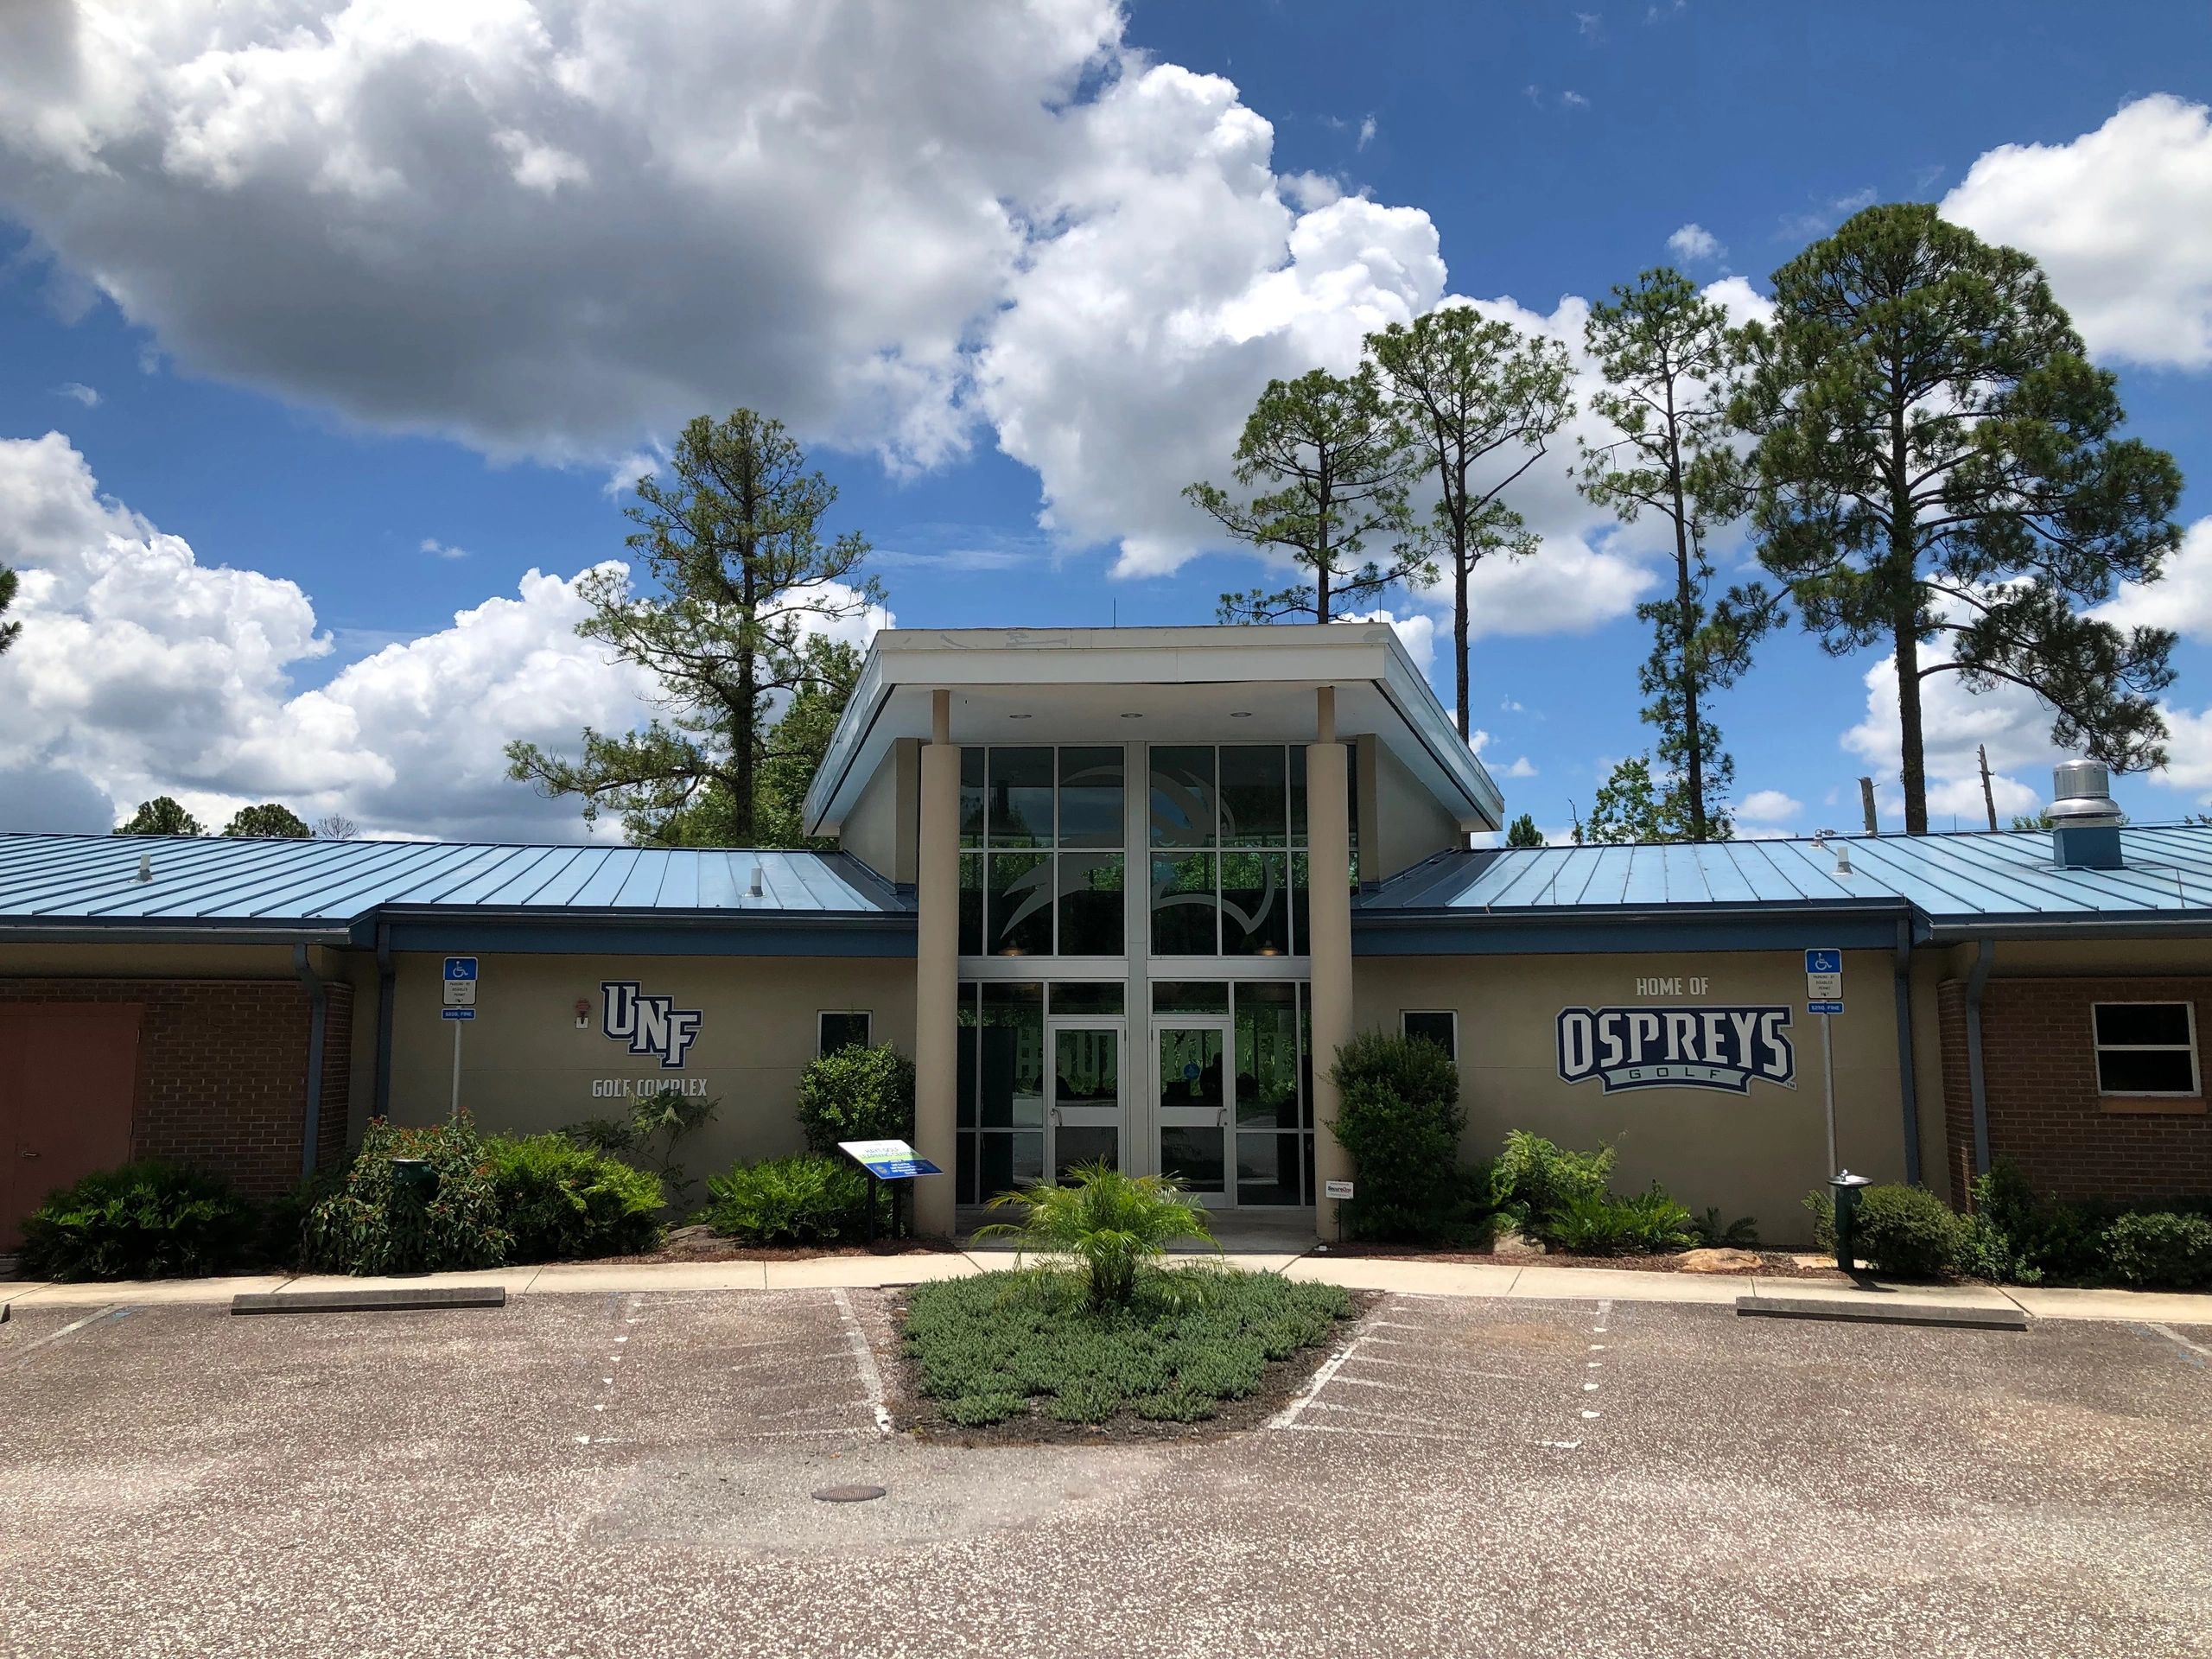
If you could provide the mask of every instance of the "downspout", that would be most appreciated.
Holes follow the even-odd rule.
[[[295,972],[309,995],[310,1017],[305,1096],[306,1103],[302,1141],[302,1179],[311,1178],[317,1168],[319,1147],[319,1122],[322,1093],[322,1077],[326,1042],[327,1007],[327,988],[310,964],[307,945],[295,945],[293,955]]]
[[[1893,978],[1904,1148],[1904,1167],[1906,1184],[1918,1185],[1922,1178],[1919,1116],[1917,1109],[1910,982],[1912,942],[1910,921],[1901,919],[1897,925],[1897,943]]]
[[[1975,1177],[1988,1172],[1991,1156],[1983,1054],[1981,1016],[1983,994],[1993,960],[1993,942],[1985,938],[1978,943],[1976,959],[1966,982],[1965,1001],[1972,1122],[1974,1140]]]
[[[372,1099],[374,1117],[388,1118],[390,1108],[390,1084],[395,975],[391,951],[389,924],[378,923],[376,931],[376,959],[378,971],[378,1020]]]

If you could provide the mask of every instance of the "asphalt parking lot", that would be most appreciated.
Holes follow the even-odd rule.
[[[531,1294],[502,1311],[238,1319],[209,1307],[21,1308],[0,1335],[0,1652],[21,1656],[550,1655],[1476,1655],[2168,1656],[2212,1652],[2212,1332],[2053,1321],[2021,1334],[1746,1320],[1714,1306],[1385,1298],[1265,1429],[1189,1444],[961,1448],[883,1430],[898,1405],[886,1298],[873,1291]],[[848,1483],[887,1486],[879,1502],[830,1504],[810,1494]]]

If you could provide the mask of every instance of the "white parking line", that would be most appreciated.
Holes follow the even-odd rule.
[[[849,1297],[843,1288],[834,1289],[833,1296],[844,1325],[848,1341],[860,1373],[868,1404],[871,1409],[879,1435],[888,1437],[893,1432],[893,1421],[887,1407],[883,1382],[866,1334],[855,1314]]]
[[[1295,1427],[1299,1418],[1368,1339],[1374,1325],[1387,1323],[1378,1319],[1370,1324],[1363,1324],[1360,1331],[1344,1346],[1324,1361],[1305,1389],[1268,1420],[1268,1427],[1281,1429]],[[1412,1325],[1398,1325],[1392,1328],[1418,1329]]]
[[[28,1344],[14,1356],[16,1366],[20,1367],[32,1354],[96,1322],[126,1311],[121,1304],[110,1304],[63,1326],[45,1337]]]
[[[2182,1335],[2162,1322],[2146,1322],[2146,1327],[2196,1357],[2200,1363],[2212,1362],[2212,1350]]]

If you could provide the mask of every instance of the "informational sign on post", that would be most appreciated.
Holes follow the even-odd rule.
[[[909,1143],[896,1139],[839,1142],[840,1148],[879,1179],[905,1179],[944,1173],[932,1162],[921,1157]]]
[[[1808,948],[1803,952],[1807,976],[1808,1011],[1821,1014],[1826,1109],[1827,1175],[1833,1177],[1839,1168],[1836,1130],[1831,1016],[1844,1013],[1842,986],[1842,953],[1839,948]]]
[[[479,960],[474,957],[448,957],[444,959],[442,975],[443,995],[442,1018],[453,1025],[454,1039],[450,1113],[453,1117],[458,1118],[460,1105],[462,1025],[476,1018],[475,1002],[479,975]]]
[[[1355,1185],[1352,1181],[1337,1180],[1328,1180],[1324,1182],[1325,1198],[1334,1200],[1352,1200],[1355,1197]]]

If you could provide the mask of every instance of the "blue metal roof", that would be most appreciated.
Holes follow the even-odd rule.
[[[1986,923],[2121,924],[2212,914],[2212,826],[2169,825],[2122,828],[2123,869],[2059,868],[2045,830],[1834,838],[1824,847],[1808,839],[1477,850],[1442,854],[1360,895],[1354,920],[1384,926],[1396,920],[1559,919],[1570,915],[1595,921],[1663,911],[1689,919],[1700,912],[1907,912],[1932,931],[1948,931]],[[1837,852],[1847,849],[1850,872],[1839,873]]]
[[[913,904],[851,855],[795,851],[346,841],[0,835],[0,932],[70,925],[232,931],[337,930],[388,917],[563,921],[620,918],[741,925],[751,921],[906,919]]]

